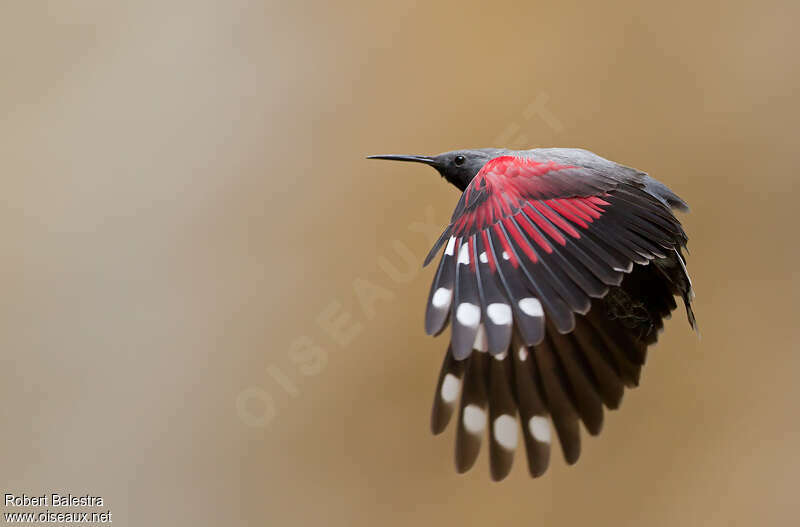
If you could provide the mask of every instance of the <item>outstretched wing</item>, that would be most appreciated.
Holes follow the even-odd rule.
[[[643,173],[583,151],[550,149],[530,151],[523,156],[502,156],[489,161],[466,188],[448,226],[429,255],[426,263],[447,243],[431,289],[425,325],[429,334],[439,334],[452,319],[451,341],[440,374],[430,423],[435,434],[443,431],[458,405],[459,411],[456,438],[456,467],[460,473],[471,468],[478,454],[483,433],[488,427],[491,476],[502,480],[510,470],[517,439],[516,416],[520,416],[531,475],[542,475],[549,464],[552,422],[567,463],[574,463],[580,455],[580,420],[593,436],[601,431],[604,407],[617,408],[625,387],[637,385],[648,346],[655,342],[664,320],[677,306],[673,295],[683,296],[691,325],[696,326],[691,308],[692,290],[681,251],[687,237],[669,207],[687,210],[686,204],[670,190]]]
[[[502,479],[510,470],[517,439],[516,416],[519,412],[531,475],[540,476],[549,464],[551,418],[567,462],[574,463],[580,454],[579,419],[591,434],[600,433],[604,407],[617,408],[625,386],[636,386],[648,347],[663,327],[663,320],[676,306],[673,295],[683,296],[692,326],[691,287],[681,252],[687,238],[669,206],[685,209],[687,204],[662,185],[643,173],[579,151],[571,164],[563,151],[534,151],[530,157],[501,156],[488,162],[465,190],[448,226],[427,258],[426,263],[447,243],[431,289],[426,316],[426,332],[437,335],[452,320],[451,342],[439,378],[431,422],[434,433],[442,432],[452,416],[461,392],[456,440],[456,465],[460,473],[470,468],[478,455],[483,429],[490,428],[490,463],[493,479]]]
[[[645,190],[645,175],[617,164],[618,170],[571,165],[529,157],[502,156],[491,160],[483,167],[463,193],[449,225],[427,259],[431,259],[446,239],[447,244],[431,289],[426,316],[426,332],[437,335],[452,319],[451,348],[456,359],[466,358],[475,347],[496,354],[507,351],[515,325],[525,345],[541,344],[545,334],[545,318],[562,334],[570,333],[575,327],[575,313],[587,314],[592,298],[603,298],[610,286],[619,285],[624,273],[630,272],[634,263],[643,265],[655,258],[663,258],[685,244],[686,237],[678,221],[660,200]]]

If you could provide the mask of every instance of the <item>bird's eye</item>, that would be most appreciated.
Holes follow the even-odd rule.
[[[457,155],[454,159],[454,161],[455,165],[459,166],[463,164],[465,161],[465,157],[462,155]]]

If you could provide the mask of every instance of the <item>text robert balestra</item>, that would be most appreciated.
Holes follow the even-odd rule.
[[[101,507],[105,504],[101,496],[64,494],[54,493],[30,496],[24,493],[20,495],[6,493],[4,496],[4,505],[8,507],[37,507],[41,506],[54,507],[85,507],[90,506]]]

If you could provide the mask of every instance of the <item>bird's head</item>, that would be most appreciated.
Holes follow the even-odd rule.
[[[376,155],[367,157],[371,159],[380,159],[423,163],[433,167],[449,182],[462,191],[464,191],[468,185],[481,169],[489,160],[502,154],[502,150],[496,149],[477,149],[473,150],[460,150],[447,152],[434,156],[406,155]]]

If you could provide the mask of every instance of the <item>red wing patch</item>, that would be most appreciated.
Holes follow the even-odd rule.
[[[665,206],[643,189],[587,168],[504,155],[491,161],[482,168],[463,193],[449,225],[431,251],[429,260],[446,240],[447,247],[430,294],[426,328],[430,333],[440,332],[449,317],[453,322],[452,345],[458,359],[469,353],[471,345],[499,352],[510,335],[505,324],[512,317],[525,342],[531,344],[544,337],[544,314],[559,332],[567,333],[575,327],[574,313],[586,314],[593,298],[603,297],[609,286],[618,285],[634,263],[643,265],[685,243],[685,236],[678,222]]]
[[[461,235],[485,228],[519,211],[529,197],[536,193],[537,181],[544,174],[575,167],[560,165],[553,162],[537,162],[533,159],[504,156],[489,161],[479,172],[464,192],[452,219],[453,233]]]
[[[558,215],[583,228],[603,212],[602,206],[609,204],[599,197],[619,184],[610,178],[590,169],[548,161],[538,161],[530,157],[502,156],[489,161],[479,172],[463,193],[451,220],[451,234],[459,236],[470,235],[516,214],[531,201],[544,201],[550,210],[555,210]]]

